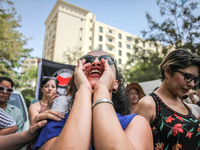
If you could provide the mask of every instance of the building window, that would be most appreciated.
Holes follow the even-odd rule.
[[[138,52],[138,48],[136,47],[134,48],[135,52]]]
[[[117,43],[120,45],[117,46],[121,47],[122,47],[122,46],[121,42]]]
[[[145,47],[145,42],[143,42],[143,47]]]
[[[109,33],[112,33],[112,31],[113,30],[109,29]]]
[[[89,46],[90,51],[91,50],[91,46]]]
[[[103,33],[101,32],[103,32],[103,28],[101,27],[99,27],[99,32]]]
[[[149,44],[149,47],[151,47],[151,44]]]
[[[99,44],[99,50],[102,50],[102,46],[103,45]]]
[[[108,50],[111,51],[112,51],[112,47],[108,47]]]
[[[122,64],[121,59],[118,59],[119,64]]]
[[[118,35],[120,40],[122,37],[120,33],[118,33],[120,34]]]
[[[131,39],[128,35],[127,37],[127,41],[131,41]]]
[[[81,19],[81,21],[82,23],[83,19]]]
[[[90,40],[92,40],[92,37],[90,37]]]
[[[128,44],[126,45],[127,49],[130,49],[130,45]]]
[[[82,39],[82,37],[80,37],[80,42]]]
[[[138,39],[135,39],[135,44],[138,44]]]
[[[82,31],[82,28],[80,28],[80,31]]]
[[[54,32],[56,29],[56,24],[54,27]]]
[[[143,54],[145,54],[145,50],[143,50]]]
[[[109,38],[108,39],[109,42],[113,42],[113,39]]]
[[[92,18],[91,20],[91,24],[93,22]]]
[[[122,51],[120,50],[118,52],[120,57],[121,55],[122,57]]]
[[[90,28],[90,31],[92,31],[92,28]]]
[[[103,36],[99,35],[99,41],[102,41],[102,37]]]

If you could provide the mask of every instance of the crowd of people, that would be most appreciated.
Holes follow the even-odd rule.
[[[40,87],[42,94],[42,99],[29,107],[29,117],[31,124],[30,130],[21,132],[23,119],[20,119],[21,114],[17,108],[7,103],[8,100],[13,90],[14,82],[9,78],[0,76],[0,149],[18,149],[28,144],[27,149],[39,150],[54,149],[70,149],[77,150],[84,149],[88,150],[103,149],[111,149],[152,150],[177,149],[196,150],[200,149],[200,103],[199,99],[200,95],[200,89],[195,95],[193,89],[199,82],[200,58],[196,55],[184,49],[179,49],[171,52],[165,57],[159,67],[161,75],[162,84],[150,94],[146,96],[141,86],[137,83],[133,82],[127,85],[123,76],[117,67],[115,59],[105,52],[100,50],[91,51],[79,59],[73,75],[68,83],[66,88],[67,94],[62,96],[58,97],[57,93],[58,81],[52,78],[46,78],[42,80]]]

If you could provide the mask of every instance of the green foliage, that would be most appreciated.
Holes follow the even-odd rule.
[[[33,87],[31,85],[32,82],[35,82],[36,84],[37,79],[37,75],[38,67],[34,68],[36,67],[31,66],[29,69],[25,70],[26,71],[22,73],[21,76],[18,76],[18,81],[16,87],[29,88]]]
[[[35,95],[35,91],[31,89],[24,89],[26,90],[22,90],[21,93],[23,96],[25,100],[27,106],[29,106],[31,101],[34,99]]]
[[[164,21],[160,23],[153,19],[151,15],[148,13],[146,13],[146,17],[148,22],[149,27],[149,31],[143,30],[145,31],[140,31],[142,32],[144,37],[148,37],[147,40],[154,41],[160,41],[163,45],[163,54],[165,54],[166,55],[168,50],[171,49],[184,48],[189,49],[194,53],[195,53],[200,56],[200,40],[199,42],[200,34],[200,14],[198,13],[199,14],[194,16],[195,12],[199,12],[198,7],[199,7],[199,3],[191,0],[185,0],[183,4],[179,1],[175,0],[157,0],[157,4],[160,9],[160,14],[164,20]]]
[[[17,15],[16,17],[17,13],[14,7],[12,7],[13,3],[9,0],[3,1],[5,0],[0,0],[0,75],[7,76],[9,76],[13,79],[17,81],[16,78],[16,71],[14,71],[14,68],[19,68],[21,64],[21,60],[24,58],[29,57],[32,50],[33,49],[24,49],[23,46],[27,44],[27,38],[22,35],[24,34],[21,33],[16,29],[20,27],[21,17]],[[5,7],[7,3],[8,7],[7,9],[3,8],[3,3]]]
[[[160,56],[159,52],[155,52],[151,50],[144,50],[142,51],[140,50],[135,53],[131,55],[130,54],[129,60],[126,65],[125,67],[124,74],[126,78],[127,82],[143,82],[158,79],[160,74],[159,69],[159,65],[162,61],[162,59]]]
[[[77,48],[75,48],[72,50],[70,50],[69,46],[66,51],[63,52],[63,56],[62,56],[64,61],[62,63],[70,65],[77,65],[77,60],[82,56],[82,52]]]

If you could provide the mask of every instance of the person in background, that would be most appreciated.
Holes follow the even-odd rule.
[[[66,87],[66,93],[68,94],[60,96],[54,101],[54,102],[52,106],[52,109],[55,110],[65,113],[67,113],[71,110],[68,109],[72,107],[69,106],[69,100],[70,102],[72,98],[73,99],[72,97],[75,93],[77,91],[76,87],[74,83],[74,76],[72,76],[68,83]]]
[[[29,110],[29,117],[31,124],[33,120],[36,115],[44,111],[45,110],[51,109],[52,105],[54,101],[58,96],[57,94],[58,82],[56,79],[50,77],[48,78],[43,78],[40,85],[40,89],[42,93],[42,99],[37,102],[30,105]]]
[[[187,104],[195,104],[199,101],[199,97],[196,95],[195,95],[193,90],[191,89],[190,89],[187,97],[183,99]]]
[[[130,112],[132,115],[135,111],[137,107],[137,105],[140,99],[144,97],[145,95],[145,94],[141,86],[137,83],[133,83],[135,82],[131,83],[126,86],[125,93],[124,93],[126,98],[128,99],[130,107]]]
[[[43,78],[40,85],[40,89],[42,94],[42,99],[37,102],[34,103],[30,105],[29,110],[29,118],[31,123],[37,114],[42,113],[43,111],[51,109],[53,103],[56,98],[58,97],[57,92],[58,84],[58,80],[55,79],[50,77],[46,77],[48,78]],[[30,150],[34,147],[35,141],[32,142],[27,145],[27,146],[26,150]]]
[[[35,117],[29,129],[29,130],[17,133],[6,135],[0,136],[0,150],[14,150],[19,149],[23,147],[30,142],[36,139],[40,131],[39,129],[40,129],[46,125],[47,123],[47,119],[52,119],[56,121],[60,121],[65,117],[64,114],[58,111],[52,110],[47,110],[43,112],[35,116]]]
[[[0,136],[3,135],[11,134],[16,132],[17,131],[17,127],[15,122],[5,111],[0,108]]]
[[[0,77],[0,108],[2,108],[9,116],[13,118],[13,119],[16,123],[17,127],[17,131],[15,132],[19,132],[23,131],[24,123],[23,115],[22,114],[21,110],[17,107],[8,103],[8,101],[12,92],[13,92],[13,89],[14,83],[11,78],[5,77]]]
[[[183,102],[182,99],[194,86],[199,84],[200,58],[196,55],[184,49],[179,49],[171,52],[167,55],[159,66],[161,74],[161,80],[162,82],[160,86],[156,91],[145,97],[140,100],[136,112],[146,118],[151,126],[154,139],[154,149],[182,149],[193,150],[200,149],[200,143],[199,145],[200,137],[199,133],[200,129],[200,122],[192,113],[188,105]]]
[[[47,125],[42,130],[36,142],[34,149],[55,149],[64,150],[71,149],[75,150],[86,149],[86,150],[93,149],[106,149],[125,150],[129,149],[136,150],[153,150],[153,140],[151,131],[148,123],[145,118],[136,114],[124,115],[128,114],[128,105],[123,93],[124,89],[123,87],[124,79],[117,69],[115,60],[106,52],[99,50],[91,51],[86,55],[82,57],[78,60],[78,64],[74,72],[74,79],[73,84],[69,84],[71,89],[72,85],[76,86],[76,90],[72,96],[72,98],[69,102],[69,113],[66,113],[65,118],[61,122],[49,121]],[[123,114],[123,115],[117,114],[119,113]]]

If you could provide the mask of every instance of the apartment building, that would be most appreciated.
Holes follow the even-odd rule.
[[[36,68],[38,65],[38,59],[36,58],[26,58],[28,59],[24,59],[22,63],[21,70],[21,75],[23,75],[27,72],[25,71],[29,69],[32,67]],[[26,82],[30,84],[30,88],[32,88],[36,86],[36,80],[35,79],[31,79],[28,81]]]
[[[43,58],[57,62],[71,64],[75,65],[77,61],[73,61],[72,59],[77,60],[80,56],[85,54],[92,50],[98,49],[103,50],[107,52],[117,60],[117,65],[121,68],[125,64],[131,54],[138,50],[143,50],[145,54],[146,49],[156,51],[160,51],[162,47],[158,46],[155,47],[153,43],[145,42],[144,39],[138,37],[132,34],[113,27],[109,25],[96,21],[96,15],[85,9],[74,5],[62,0],[58,0],[49,15],[45,22],[46,28],[44,40],[43,53]],[[65,57],[69,55],[71,57]]]

